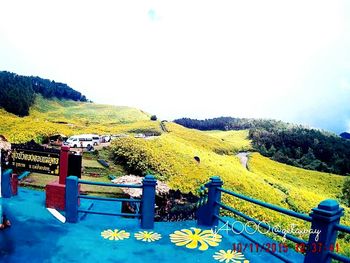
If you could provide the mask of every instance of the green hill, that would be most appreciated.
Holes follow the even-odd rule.
[[[248,164],[249,170],[242,166],[239,159],[235,154],[237,150],[250,149],[250,142],[247,138],[248,131],[232,131],[204,132],[192,129],[188,129],[173,123],[165,123],[168,132],[153,140],[143,140],[132,138],[125,138],[114,141],[111,148],[115,160],[125,165],[130,172],[143,174],[149,172],[153,173],[161,180],[166,181],[173,189],[179,189],[184,192],[196,192],[199,186],[207,182],[212,175],[219,175],[224,182],[224,187],[242,194],[296,211],[308,213],[324,199],[333,198],[341,202],[341,189],[347,177],[326,173],[302,169],[276,162],[257,153],[250,154]],[[255,218],[286,228],[295,223],[301,229],[310,228],[309,223],[305,223],[300,220],[285,216],[264,208],[224,195],[222,200],[239,210]],[[346,225],[350,225],[349,208],[342,204],[346,209],[346,215],[342,220]],[[200,158],[200,162],[194,160],[195,155]]]
[[[350,141],[335,134],[330,132],[275,120],[267,119],[255,119],[224,117],[201,120],[185,118],[174,120],[174,122],[188,128],[192,128],[205,131],[216,130],[226,131],[233,130],[249,130],[249,137],[253,149],[265,156],[279,162],[307,169],[343,175],[350,175]]]
[[[213,175],[219,175],[224,182],[224,187],[245,195],[303,213],[307,213],[321,201],[328,198],[333,198],[341,202],[341,189],[347,177],[328,173],[307,170],[276,162],[257,153],[249,154],[248,169],[242,166],[239,159],[236,155],[239,151],[252,151],[252,141],[248,139],[249,130],[229,131],[201,131],[187,128],[171,122],[163,122],[161,127],[160,121],[150,121],[150,115],[134,108],[126,107],[120,107],[68,100],[46,99],[40,95],[36,95],[35,101],[29,112],[29,116],[19,117],[0,108],[0,132],[12,142],[25,142],[32,139],[39,141],[46,136],[58,133],[68,135],[83,133],[114,134],[119,133],[134,133],[151,130],[162,135],[149,139],[135,138],[131,136],[113,141],[109,150],[104,152],[105,158],[109,155],[112,161],[122,165],[129,172],[141,175],[151,172],[156,175],[158,179],[167,182],[172,189],[178,189],[184,192],[194,192]],[[287,228],[296,223],[299,229],[309,229],[310,225],[301,221],[237,199],[223,194],[224,202],[253,217],[275,225]],[[349,236],[343,236],[339,242],[343,253],[350,253],[345,244],[350,240]],[[342,204],[345,209],[345,216],[342,223],[350,226],[350,217],[349,208]]]
[[[141,140],[133,138],[123,138],[112,143],[112,150],[116,159],[125,161],[125,165],[134,172],[152,172],[168,182],[174,188],[187,192],[196,190],[200,184],[207,182],[210,176],[219,175],[223,178],[227,187],[241,193],[293,209],[295,205],[287,201],[289,195],[297,197],[300,192],[305,199],[297,206],[300,211],[307,212],[320,201],[326,198],[340,198],[341,187],[347,177],[303,169],[276,162],[253,152],[249,157],[249,171],[241,165],[239,158],[234,155],[241,148],[249,149],[249,139],[242,137],[247,132],[221,132],[214,134],[185,128],[173,123],[165,123],[169,132],[152,140]],[[194,159],[195,155],[201,159],[199,163]],[[231,138],[224,140],[218,138],[220,134],[224,138]],[[305,192],[309,192],[310,196],[304,195]]]
[[[205,132],[206,134],[219,139],[224,142],[226,142],[230,144],[237,151],[247,151],[252,150],[252,145],[251,141],[247,139],[249,136],[249,130],[238,130],[224,131],[215,130],[211,131],[207,131]]]
[[[29,116],[23,117],[19,117],[0,108],[0,134],[3,134],[10,142],[24,142],[33,139],[39,142],[46,136],[57,134],[63,134],[67,136],[84,133],[113,134],[145,127],[151,129],[159,129],[159,123],[150,121],[150,115],[140,110],[129,107],[121,107],[68,100],[46,99],[40,95],[36,95],[35,102],[31,108]]]
[[[30,107],[32,106],[35,100],[35,97],[38,93],[46,98],[52,98],[67,99],[75,101],[81,101],[85,102],[87,101],[86,97],[79,92],[73,89],[66,84],[38,77],[28,76],[22,76],[15,73],[4,71],[0,71],[0,107],[11,113],[21,116],[28,116]]]

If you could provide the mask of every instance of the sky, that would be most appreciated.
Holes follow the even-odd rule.
[[[71,1],[37,1],[0,0],[0,69],[24,75],[34,75],[66,83],[97,103],[132,106],[169,120],[182,117],[190,117],[200,119],[223,116],[263,118],[270,118],[302,124],[335,132],[350,131],[350,3],[345,0],[272,1],[268,0],[244,1],[206,0],[146,1],[129,0]]]

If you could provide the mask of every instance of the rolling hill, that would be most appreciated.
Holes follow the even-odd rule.
[[[149,114],[134,108],[95,104],[93,103],[53,98],[49,99],[37,94],[34,102],[29,111],[29,116],[19,117],[0,108],[0,132],[11,142],[25,142],[32,139],[40,142],[44,137],[55,134],[61,134],[70,135],[82,133],[114,134],[119,133],[137,133],[141,131],[155,131],[161,135],[150,139],[135,138],[131,136],[114,140],[108,150],[111,160],[122,165],[125,170],[131,173],[142,175],[149,173],[155,174],[158,179],[164,181],[173,189],[195,193],[200,186],[208,181],[211,176],[219,175],[224,182],[224,187],[242,194],[296,211],[307,213],[321,201],[330,198],[337,199],[345,209],[345,215],[342,223],[350,226],[350,211],[341,198],[341,189],[347,177],[329,173],[307,170],[274,161],[256,152],[249,154],[248,169],[242,166],[239,159],[236,155],[239,151],[252,151],[253,149],[248,130],[212,131],[201,131],[187,128],[172,122],[151,121]],[[243,212],[255,218],[286,228],[295,223],[301,229],[310,228],[309,224],[271,211],[234,198],[223,195],[223,201]],[[339,241],[341,247],[346,248],[345,244],[350,241],[350,236],[345,236]],[[348,247],[341,252],[349,255],[350,251]]]
[[[199,185],[207,182],[211,175],[220,175],[228,188],[244,194],[289,208],[307,212],[320,201],[326,198],[339,198],[342,185],[347,177],[303,169],[276,162],[257,153],[249,154],[249,170],[242,166],[235,154],[240,149],[250,149],[249,141],[245,135],[246,131],[235,131],[210,133],[185,128],[173,123],[165,123],[170,133],[165,133],[153,140],[140,140],[133,138],[125,138],[114,141],[111,147],[115,158],[120,161],[125,161],[126,167],[135,173],[152,172],[164,180],[168,181],[171,187],[186,192],[195,192]],[[195,155],[201,159],[199,163],[194,159]],[[300,197],[304,198],[299,202],[295,200]],[[289,202],[291,198],[296,202]],[[220,137],[229,139],[221,140]],[[314,190],[317,185],[318,189]]]
[[[346,133],[339,135],[323,130],[295,124],[269,119],[262,119],[223,117],[201,120],[185,118],[174,120],[174,122],[188,128],[192,128],[205,131],[216,130],[228,131],[231,130],[249,130],[249,136],[253,149],[265,156],[279,162],[307,169],[343,175],[350,175],[350,141],[345,139]]]
[[[29,110],[35,101],[35,97],[38,93],[46,98],[52,98],[67,99],[75,101],[81,101],[85,102],[87,101],[86,97],[79,92],[73,89],[64,83],[56,82],[53,80],[44,79],[39,77],[27,76],[18,75],[18,74],[6,71],[0,71],[0,106],[9,112],[23,117],[29,115]]]
[[[132,138],[119,139],[113,142],[111,148],[114,160],[125,165],[126,169],[134,173],[144,174],[149,172],[154,174],[161,180],[165,181],[174,189],[179,189],[184,192],[196,192],[199,186],[207,182],[212,175],[219,175],[224,182],[224,187],[242,194],[296,211],[307,214],[323,200],[330,198],[336,199],[341,202],[341,189],[347,177],[333,174],[307,170],[280,163],[269,159],[256,152],[249,155],[248,170],[241,165],[239,158],[235,156],[238,150],[251,150],[251,142],[247,139],[248,131],[214,131],[206,132],[184,128],[176,123],[165,123],[168,132],[152,140],[143,140]],[[310,229],[310,224],[274,212],[228,196],[224,195],[223,200],[235,208],[255,218],[287,228],[294,224],[300,229]],[[350,225],[350,209],[343,203],[346,210],[346,215],[343,219],[343,224]],[[350,240],[348,236],[340,243],[343,245]],[[193,157],[199,157],[200,162],[196,161]],[[350,253],[348,248],[345,253]]]
[[[103,105],[86,102],[79,102],[70,100],[46,99],[40,95],[36,95],[34,105],[30,108],[30,112],[29,116],[19,117],[0,108],[0,134],[2,134],[11,142],[19,143],[34,139],[39,142],[46,136],[57,134],[63,134],[67,136],[75,134],[89,133],[108,134],[112,134],[134,130],[139,128],[160,129],[158,123],[149,121],[150,115],[140,110],[129,107],[120,107],[107,105]]]

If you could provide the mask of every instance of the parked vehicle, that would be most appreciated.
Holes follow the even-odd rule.
[[[69,137],[65,143],[65,144],[70,146],[71,147],[76,148],[78,147],[85,148],[98,145],[100,143],[100,139],[98,135],[90,134],[84,134],[82,135],[77,135]]]
[[[94,147],[95,146],[100,144],[100,137],[97,135],[91,135],[92,137]]]
[[[137,134],[133,137],[138,138],[146,138],[146,135],[142,133],[138,133],[140,134]]]
[[[105,135],[100,137],[100,141],[103,143],[110,142],[111,140],[111,136],[109,135]]]
[[[110,141],[111,139],[111,141],[119,138],[124,138],[130,136],[127,134],[114,134],[116,135],[111,135]]]

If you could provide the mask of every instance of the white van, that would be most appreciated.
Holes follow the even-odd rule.
[[[99,144],[100,143],[100,139],[98,135],[88,134],[84,134],[82,135],[77,135],[69,137],[65,143],[67,145],[74,148],[80,147],[87,148],[85,147],[95,146]]]
[[[99,135],[93,134],[89,134],[89,136],[91,136],[93,141],[93,145],[95,146],[100,144],[100,139]]]

